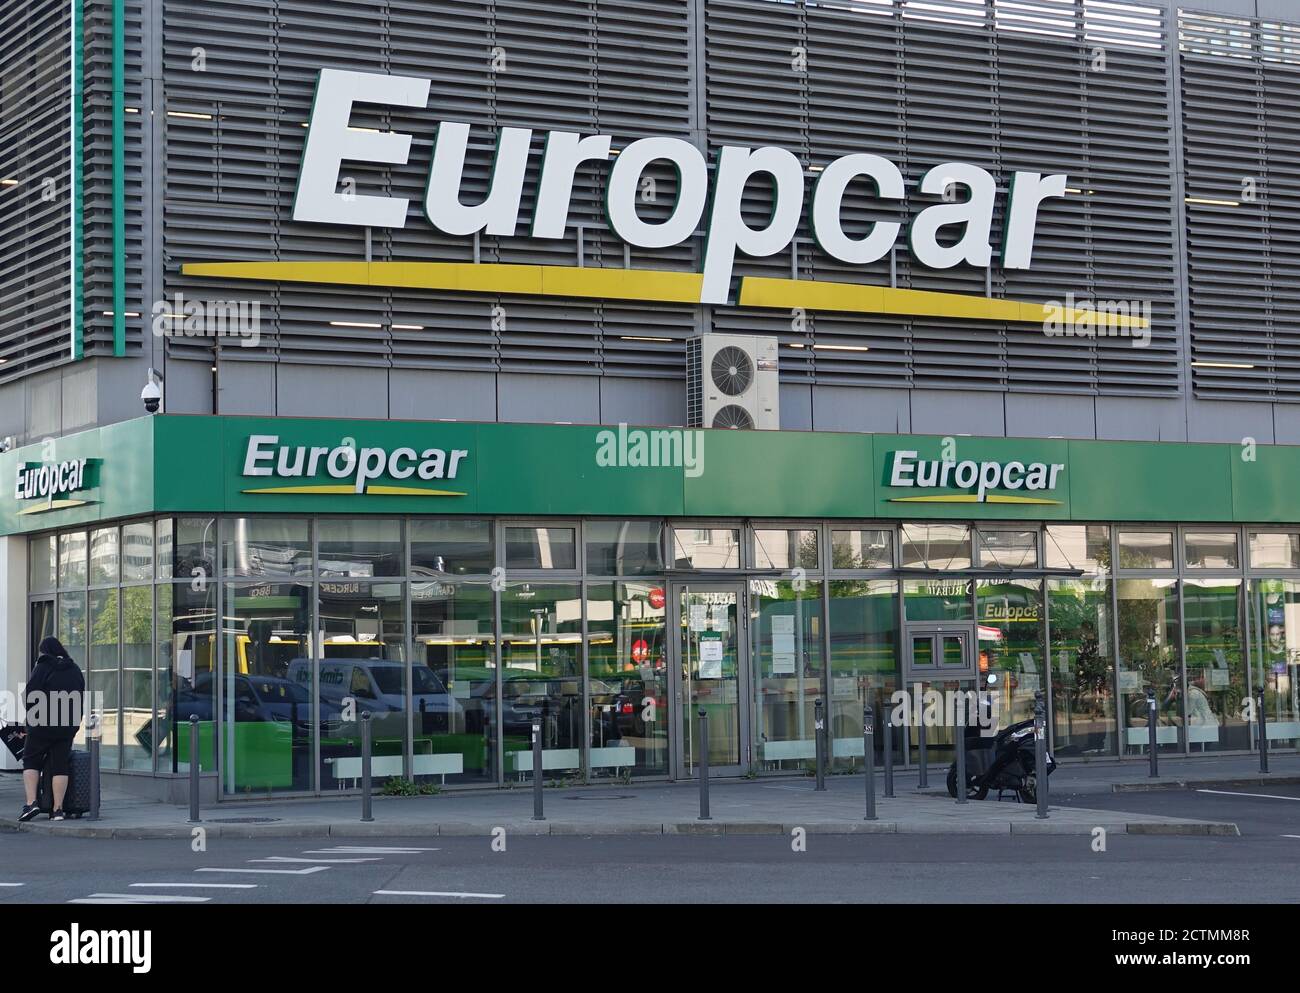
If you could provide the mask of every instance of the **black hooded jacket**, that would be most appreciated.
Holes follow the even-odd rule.
[[[49,637],[43,639],[39,647],[37,664],[26,686],[24,700],[27,716],[27,733],[38,737],[57,739],[73,739],[77,733],[84,710],[85,681],[82,672],[57,639]]]

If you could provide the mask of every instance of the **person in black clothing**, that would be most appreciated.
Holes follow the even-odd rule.
[[[27,685],[24,700],[27,716],[23,761],[26,802],[19,816],[20,821],[29,821],[38,814],[37,791],[42,770],[49,762],[52,778],[51,820],[64,820],[63,803],[69,783],[69,772],[72,744],[80,725],[84,702],[85,682],[82,672],[56,638],[47,637],[39,644],[37,664]]]

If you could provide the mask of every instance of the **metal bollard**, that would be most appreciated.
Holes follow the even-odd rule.
[[[863,716],[864,763],[865,785],[865,820],[871,821],[877,819],[876,810],[874,771],[874,717],[873,710],[870,704],[865,704]]]
[[[825,722],[823,709],[824,705],[822,699],[816,699],[815,704],[814,722],[815,732],[815,748],[816,782],[815,791],[826,791],[825,778]]]
[[[189,816],[188,823],[196,824],[201,822],[200,803],[200,732],[198,716],[192,714],[189,719],[189,732],[190,736],[189,751]]]
[[[372,755],[371,732],[371,712],[364,710],[361,714],[362,782],[362,822],[372,822],[374,819],[372,815]]]
[[[1158,740],[1157,717],[1157,704],[1154,687],[1147,690],[1148,720],[1149,778],[1158,778]]]
[[[94,723],[94,734],[88,738],[88,746],[90,770],[90,789],[91,793],[90,808],[87,814],[88,819],[97,821],[100,817],[100,742],[99,715],[91,716]]]
[[[956,715],[956,725],[954,729],[954,743],[956,774],[955,778],[956,792],[956,803],[961,804],[967,804],[968,800],[966,765],[965,731],[966,719],[964,707],[958,707]]]
[[[894,786],[893,743],[895,730],[889,718],[885,718],[884,727],[884,747],[883,751],[884,759],[884,797],[889,798],[895,798]]]
[[[928,761],[926,728],[923,717],[917,726],[918,731],[919,761],[917,789],[923,789],[928,787]]]
[[[1260,773],[1269,773],[1268,755],[1267,718],[1265,708],[1265,688],[1262,684],[1258,691],[1258,727],[1260,739]]]
[[[542,726],[540,720],[534,719],[532,726],[533,772],[533,792],[534,806],[533,821],[544,821],[543,798],[543,769]]]
[[[698,820],[707,821],[711,820],[709,804],[709,758],[708,715],[706,709],[701,707],[698,712],[699,719],[698,736],[699,746],[698,763],[700,787],[700,814]]]
[[[1035,742],[1035,764],[1036,800],[1037,804],[1036,819],[1046,819],[1048,815],[1048,776],[1046,742],[1046,712],[1043,692],[1039,690],[1035,694],[1034,714]]]

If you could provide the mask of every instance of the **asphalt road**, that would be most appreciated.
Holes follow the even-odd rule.
[[[188,842],[93,840],[10,833],[0,838],[0,903],[132,902],[219,903],[564,903],[993,902],[1013,901],[1170,903],[1203,902],[1300,902],[1300,787],[1224,788],[1219,793],[1182,791],[1056,797],[1056,801],[1084,806],[1234,820],[1244,833],[1241,838],[1108,836],[1105,851],[1094,851],[1092,838],[1077,836],[809,836],[801,853],[785,836],[700,836],[506,837],[506,852],[493,851],[491,838],[213,840],[205,852],[192,852]]]

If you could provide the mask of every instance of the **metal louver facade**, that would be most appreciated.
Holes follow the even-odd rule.
[[[164,374],[169,412],[442,417],[474,419],[686,422],[688,338],[707,330],[779,338],[784,427],[1216,440],[1227,432],[1297,442],[1300,434],[1300,297],[1300,11],[1288,22],[1282,0],[1207,0],[1217,13],[1183,10],[1170,0],[116,0],[87,0],[84,5],[84,359],[117,370],[94,415],[101,421],[135,415],[146,366]],[[992,235],[1000,238],[1007,181],[1016,170],[1068,173],[1070,194],[1040,211],[1032,269],[923,268],[900,239],[889,256],[865,267],[839,263],[816,246],[805,217],[792,248],[765,259],[738,256],[735,274],[841,281],[1044,302],[1066,298],[1139,302],[1151,308],[1150,344],[1137,348],[1129,338],[1046,337],[1037,324],[213,280],[182,276],[180,264],[210,261],[337,260],[488,262],[700,271],[704,233],[668,250],[629,249],[609,228],[602,203],[607,166],[578,169],[566,239],[529,239],[544,133],[552,129],[614,135],[615,149],[647,136],[685,137],[699,147],[779,145],[802,159],[809,184],[834,157],[869,150],[899,165],[909,189],[906,205],[880,201],[855,184],[844,199],[845,228],[908,218],[938,198],[916,192],[922,174],[946,160],[972,162],[996,176],[1000,192]],[[67,167],[67,2],[0,0],[0,181],[0,254],[0,435],[30,433],[33,377],[69,374],[68,197],[40,200],[37,177]],[[357,105],[351,124],[415,136],[407,166],[344,165],[359,192],[410,198],[411,218],[402,230],[294,223],[291,210],[317,73],[325,67],[431,78],[426,111]],[[451,238],[427,223],[421,210],[435,122],[444,118],[473,124],[462,198],[472,204],[487,192],[498,129],[529,126],[535,137],[516,236]],[[110,22],[116,6],[124,11],[126,338],[114,340]],[[179,300],[256,300],[260,315],[258,348],[202,337],[155,337],[152,322]],[[655,201],[638,205],[644,219],[667,217],[677,188],[672,170],[651,168]],[[753,183],[744,206],[753,224],[765,218],[764,189]]]

